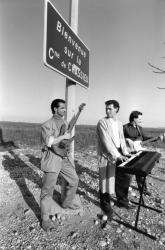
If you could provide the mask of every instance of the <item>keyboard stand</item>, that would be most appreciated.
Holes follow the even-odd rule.
[[[150,207],[145,205],[143,197],[143,193],[146,179],[146,177],[145,175],[142,183],[142,186],[140,186],[140,184],[136,181],[138,186],[138,190],[140,195],[138,202],[130,201],[133,203],[137,205],[138,205],[135,221],[135,225],[133,226],[123,221],[123,220],[117,213],[116,215],[121,218],[119,219],[121,220],[116,219],[112,219],[115,221],[133,230],[134,230],[139,233],[143,234],[148,237],[154,240],[156,240],[156,237],[155,236],[150,234],[145,231],[140,229],[139,227],[138,229],[138,223],[140,211],[141,206],[145,207],[143,208],[147,208],[149,209],[157,212],[162,213],[162,210]]]
[[[135,226],[134,227],[136,231],[138,228],[138,223],[140,211],[141,206],[145,207],[143,208],[147,208],[149,209],[157,212],[162,213],[162,210],[151,207],[145,205],[143,197],[143,193],[146,180],[146,176],[142,177],[144,178],[142,184],[142,185],[141,187],[139,183],[136,178],[136,181],[138,186],[138,190],[140,195],[138,203],[132,201],[132,203],[137,204],[138,206],[136,216],[135,222]],[[148,234],[146,235],[155,240],[156,240],[156,237]],[[141,232],[143,232],[142,230]]]
[[[162,210],[150,207],[145,205],[143,197],[145,182],[146,182],[146,178],[151,171],[154,166],[155,162],[159,160],[161,154],[157,152],[147,151],[141,151],[134,156],[128,159],[129,160],[117,166],[122,172],[127,174],[134,175],[136,176],[136,180],[138,187],[139,194],[139,198],[138,202],[131,201],[135,204],[138,205],[136,215],[135,222],[134,226],[131,225],[125,222],[124,222],[117,220],[116,221],[140,233],[142,233],[148,237],[152,239],[156,240],[156,237],[147,233],[147,232],[140,229],[138,227],[139,216],[141,207],[142,206],[149,209],[157,212],[162,213]],[[143,179],[142,184],[137,181],[137,177],[140,177],[138,176],[143,177]],[[147,165],[145,165],[146,163],[147,161]],[[141,171],[138,170],[140,169]]]

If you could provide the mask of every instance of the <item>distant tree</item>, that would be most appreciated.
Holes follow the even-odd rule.
[[[161,69],[161,68],[155,66],[149,62],[148,61],[148,65],[152,67],[154,69],[153,72],[156,73],[161,73],[159,74],[164,73],[165,73],[165,69]],[[155,72],[155,70],[156,70],[156,71]]]
[[[150,63],[149,61],[148,64],[151,68],[152,68],[154,73],[163,74],[165,74],[165,69],[163,69]],[[156,87],[159,89],[165,89],[164,87]],[[165,57],[163,56],[162,58],[164,59]],[[165,42],[164,43],[165,45]]]

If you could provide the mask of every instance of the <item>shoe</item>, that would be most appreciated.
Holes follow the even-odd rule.
[[[101,209],[105,212],[108,217],[111,218],[113,213],[113,209],[111,207],[110,200],[111,202],[110,197],[111,196],[107,193],[102,193],[100,190],[100,205]]]
[[[83,207],[77,204],[71,204],[65,207],[62,208],[66,209],[67,209],[67,208],[75,210],[80,209]]]
[[[122,207],[127,209],[131,209],[135,208],[135,205],[129,202],[130,201],[119,200],[121,201],[117,201],[117,205],[118,207]]]
[[[111,193],[110,198],[110,205],[113,206],[116,204],[116,197],[113,193],[113,196]]]
[[[100,205],[100,207],[103,211],[108,217],[109,220],[111,220],[113,216],[113,209],[111,207],[110,203],[101,202]]]
[[[115,202],[116,202],[116,197],[113,193],[113,196],[111,193],[110,197],[110,201]]]
[[[101,210],[102,209],[105,213],[106,215],[111,216],[113,213],[113,209],[111,207],[110,203],[100,203]]]
[[[62,203],[62,207],[65,209],[69,208],[70,209],[77,210],[78,209],[82,209],[82,207],[80,199],[76,198],[78,199],[74,199],[71,204],[68,205],[68,204],[63,205]]]
[[[69,208],[70,209],[77,210],[78,209],[82,209],[82,206],[80,198],[78,194],[76,194],[73,200],[68,202],[64,201],[65,202],[62,202],[61,206],[65,209]]]
[[[108,220],[111,221],[113,217],[114,213],[112,208],[110,206],[110,209],[106,212],[104,213],[108,216]]]
[[[53,230],[51,229],[55,228],[55,224],[54,226],[50,219],[46,220],[42,220],[42,222],[41,226],[43,229],[43,230],[47,232]]]

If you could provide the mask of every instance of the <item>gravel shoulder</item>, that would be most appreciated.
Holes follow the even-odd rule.
[[[91,148],[82,152],[75,152],[75,158],[76,170],[80,178],[78,191],[83,207],[84,208],[76,212],[63,210],[60,206],[54,206],[52,211],[52,217],[55,224],[55,229],[48,233],[44,232],[40,226],[40,210],[39,206],[40,192],[43,172],[40,169],[40,149],[23,148],[21,149],[15,149],[8,151],[0,152],[0,246],[0,250],[5,249],[36,249],[34,250],[45,249],[51,250],[72,249],[80,250],[115,249],[119,250],[128,249],[132,250],[135,249],[145,250],[150,249],[165,249],[165,189],[165,150],[161,149],[156,150],[161,153],[161,158],[152,171],[151,175],[147,177],[147,183],[152,195],[144,197],[145,202],[148,206],[157,208],[162,210],[162,213],[158,213],[149,209],[141,208],[138,227],[145,232],[156,236],[157,240],[152,240],[144,234],[136,232],[131,226],[134,226],[136,209],[131,210],[121,209],[114,205],[114,219],[110,222],[104,223],[101,219],[102,213],[99,207],[98,184],[98,171],[96,151]],[[139,196],[136,183],[133,176],[132,185],[129,196],[131,200],[137,201]],[[55,191],[54,199],[58,201],[60,194],[60,180]]]

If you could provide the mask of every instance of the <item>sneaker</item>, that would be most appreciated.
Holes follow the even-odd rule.
[[[122,207],[128,209],[128,210],[131,209],[135,208],[135,205],[128,201],[122,200],[118,201],[117,200],[117,205],[118,207]]]
[[[116,202],[116,198],[115,194],[111,194],[110,197],[110,201]]]
[[[65,207],[62,208],[66,209],[67,209],[67,208],[75,210],[83,208],[78,204],[73,204],[75,203],[71,204]]]

